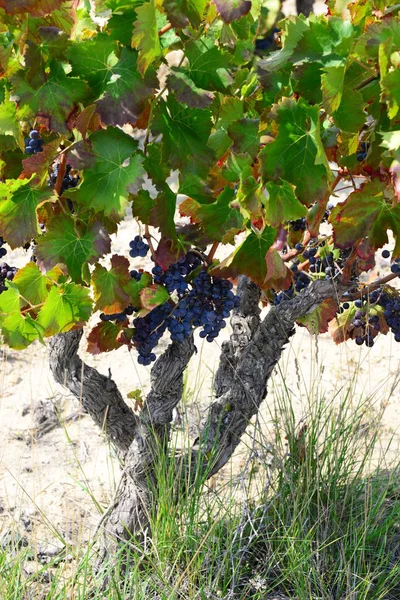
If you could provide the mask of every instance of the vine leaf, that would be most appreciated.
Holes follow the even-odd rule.
[[[61,332],[66,332],[76,325],[82,326],[89,318],[92,312],[92,301],[90,297],[90,290],[81,286],[71,282],[57,287],[52,287],[48,296],[38,315],[37,321],[43,328],[45,336],[51,336]]]
[[[42,329],[29,315],[23,316],[20,311],[20,294],[18,288],[11,282],[7,282],[7,289],[0,294],[0,321],[2,336],[4,341],[8,346],[17,350],[24,349],[39,337],[41,337]]]
[[[184,69],[176,67],[173,71],[186,73],[198,88],[211,91],[225,92],[232,79],[228,73],[228,69],[231,63],[230,56],[219,49],[212,40],[203,40],[200,42],[192,42],[188,43],[185,50],[185,54],[189,62],[188,67]]]
[[[43,152],[37,154],[29,157],[22,160],[23,170],[20,178],[30,178],[35,175],[31,182],[31,185],[39,187],[43,186],[47,181],[49,172],[49,168],[54,161],[57,154],[57,150],[59,147],[59,140],[57,139],[43,146]]]
[[[22,268],[18,270],[13,279],[13,283],[18,289],[21,295],[21,306],[30,304],[34,306],[43,303],[47,297],[50,289],[54,283],[58,281],[63,274],[62,268],[58,265],[46,274],[42,274],[37,264],[31,261]]]
[[[87,225],[80,222],[74,222],[74,219],[67,215],[57,215],[50,223],[48,232],[37,239],[37,245],[35,251],[39,266],[49,270],[59,263],[65,264],[72,279],[78,282],[91,280],[88,271],[88,263],[93,263],[100,257],[110,252],[110,238],[101,222]]]
[[[0,146],[2,151],[15,148],[20,140],[21,135],[14,102],[5,102],[0,105]]]
[[[267,250],[265,261],[266,259],[267,273],[264,282],[265,285],[276,290],[289,288],[292,282],[292,274],[290,269],[289,269],[279,253],[275,248],[271,247]]]
[[[265,219],[268,224],[275,227],[286,221],[299,219],[303,217],[307,214],[307,210],[305,206],[301,204],[296,197],[294,189],[292,185],[285,181],[281,181],[280,183],[268,182],[266,186],[268,197],[263,198]]]
[[[92,96],[97,98],[106,90],[111,78],[113,74],[113,68],[118,61],[118,47],[117,43],[105,34],[100,34],[92,39],[86,39],[76,44],[68,51],[67,56],[72,66],[72,76],[80,77],[84,79],[88,82]]]
[[[225,23],[230,23],[248,14],[251,8],[252,4],[251,0],[213,0],[216,7]]]
[[[60,6],[60,0],[4,0],[4,6],[6,13],[11,15],[20,14],[28,14],[32,17],[43,17],[50,14]]]
[[[266,255],[275,240],[276,233],[276,229],[266,226],[262,233],[250,232],[245,240],[235,251],[212,270],[212,273],[218,276],[235,276],[239,274],[243,274],[249,277],[262,288],[265,287],[265,280],[267,273]]]
[[[143,309],[144,308],[151,311],[154,308],[168,301],[169,297],[169,293],[163,286],[154,284],[142,289],[140,293],[140,298]]]
[[[83,146],[69,154],[69,160],[74,167],[81,168],[81,159],[85,164],[86,168],[83,182],[79,187],[68,191],[69,196],[73,201],[77,201],[89,207],[96,212],[103,211],[106,216],[117,223],[123,217],[128,203],[128,192],[134,193],[141,182],[144,171],[142,166],[143,158],[137,151],[138,144],[133,138],[117,128],[108,127],[104,130],[94,132],[90,137],[91,148]],[[82,150],[84,152],[83,157],[78,152]]]
[[[186,107],[179,104],[171,92],[165,100],[161,100],[155,111],[153,123],[153,130],[156,135],[162,134],[163,159],[173,168],[179,168],[184,167],[193,162],[193,157],[196,156],[196,167],[209,166],[213,159],[214,155],[213,151],[206,146],[211,130],[212,124],[210,111]]]
[[[258,133],[259,125],[259,119],[242,118],[241,120],[234,123],[229,126],[228,131],[229,136],[234,142],[233,147],[233,151],[239,154],[243,154],[247,153],[253,158],[258,154],[260,142],[260,137]]]
[[[16,180],[8,180],[4,183],[0,183],[0,233],[7,241],[12,249],[22,246],[33,238],[41,233],[38,222],[36,210],[39,205],[49,199],[53,193],[51,189],[45,190],[38,190],[31,187],[31,179],[20,179]]]
[[[391,228],[396,239],[396,247],[394,251],[394,256],[399,256],[400,222],[400,208],[398,203],[393,209],[389,201],[392,199],[393,191],[388,191],[386,182],[375,179],[373,181],[365,183],[361,188],[351,193],[345,201],[335,206],[331,213],[330,218],[333,228],[334,243],[341,248],[350,248],[354,242],[368,236],[371,248],[376,249],[383,246],[388,241],[387,230]]]
[[[158,80],[154,69],[147,69],[143,79],[137,68],[138,52],[127,48],[123,48],[120,61],[112,68],[112,80],[108,82],[105,95],[101,99],[97,101],[97,110],[103,123],[107,125],[118,125],[122,126],[126,123],[135,124],[144,111],[147,105],[147,100],[153,96],[155,90],[158,86]]]
[[[77,78],[67,77],[62,69],[56,75],[52,75],[39,87],[34,90],[22,76],[16,76],[13,81],[16,92],[20,96],[21,116],[40,115],[41,118],[46,120],[49,129],[60,134],[69,135],[69,130],[66,123],[70,114],[77,103],[83,101],[86,97],[88,93],[88,88],[86,82]]]
[[[102,321],[96,325],[90,332],[87,339],[88,340],[87,351],[94,356],[103,352],[108,352],[120,348],[121,344],[117,338],[119,334],[123,329],[123,324],[119,322],[114,323],[110,321],[106,322]]]
[[[111,259],[111,269],[109,270],[97,263],[94,271],[93,271],[91,280],[93,285],[95,303],[95,310],[101,310],[107,314],[114,314],[120,312],[129,305],[130,299],[125,289],[130,280],[129,267],[129,260],[123,256],[113,255]]]
[[[325,195],[327,188],[329,167],[320,137],[319,112],[318,106],[309,106],[302,98],[297,102],[291,99],[286,99],[275,107],[275,115],[278,125],[278,133],[274,141],[266,145],[260,154],[261,168],[262,174],[266,183],[270,180],[277,181],[283,179],[296,186],[296,194],[299,200],[307,206],[317,201]]]
[[[168,19],[174,27],[181,28],[185,27],[190,24],[196,27],[200,24],[207,2],[207,0],[164,0],[163,5],[166,12]]]
[[[134,24],[132,39],[132,46],[139,51],[138,66],[139,71],[143,77],[148,68],[156,59],[162,55],[161,47],[158,32],[157,15],[156,11],[155,0],[150,0],[134,10],[137,15],[137,19]]]
[[[190,198],[184,201],[180,205],[180,212],[182,216],[188,216],[193,223],[200,225],[210,240],[225,243],[233,242],[234,236],[243,229],[243,218],[238,210],[232,208],[231,203],[235,197],[235,191],[229,187],[225,187],[224,191],[220,194],[215,202],[211,204],[202,204]]]
[[[334,319],[338,311],[338,304],[334,299],[330,298],[325,300],[315,309],[310,313],[296,320],[298,324],[306,327],[310,334],[315,335],[328,332],[329,323]]]

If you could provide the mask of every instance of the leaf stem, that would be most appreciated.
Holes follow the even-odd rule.
[[[157,264],[156,252],[155,251],[152,239],[148,225],[145,225],[145,230],[144,237],[146,240],[148,244],[150,249],[151,255],[155,264]]]
[[[171,30],[173,27],[171,23],[168,23],[158,31],[158,36],[160,37],[165,33]]]
[[[66,153],[62,153],[60,157],[60,159],[55,188],[56,193],[59,197],[61,196],[61,192],[63,180],[65,175],[67,160],[67,155]]]
[[[214,242],[206,259],[207,264],[209,265],[211,264],[213,260],[219,245],[219,242]]]

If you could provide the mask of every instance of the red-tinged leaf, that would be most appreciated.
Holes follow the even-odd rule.
[[[271,247],[267,252],[265,259],[266,261],[267,273],[264,281],[264,285],[275,290],[288,289],[292,283],[292,274],[279,253],[275,248]]]
[[[132,278],[128,282],[124,288],[130,299],[130,303],[138,310],[141,306],[141,301],[140,294],[143,289],[151,285],[152,279],[151,273],[146,272],[142,272],[139,282]]]
[[[376,249],[388,242],[387,233],[388,228],[392,230],[397,239],[400,232],[400,209],[399,205],[392,207],[393,191],[384,180],[375,179],[366,183],[359,189],[350,194],[346,200],[334,207],[329,218],[333,228],[333,234],[336,245],[342,248],[349,248],[359,239],[369,237],[369,242],[372,248]]]
[[[100,321],[90,332],[87,339],[88,343],[87,346],[87,350],[90,354],[94,355],[115,350],[121,347],[121,344],[117,338],[120,333],[123,329],[123,324],[119,322],[114,323],[109,321],[108,322]]]
[[[305,326],[312,335],[316,335],[320,333],[328,332],[329,324],[338,312],[338,303],[331,298],[325,300],[315,309],[310,313],[297,320],[297,323],[302,326]]]
[[[146,1],[141,7],[134,9],[137,15],[137,19],[134,25],[132,39],[132,46],[136,48],[139,52],[138,67],[139,72],[144,76],[150,65],[163,54],[161,48],[158,32],[156,9],[155,0]]]
[[[4,5],[7,14],[12,15],[23,14],[27,14],[33,17],[43,17],[50,14],[57,9],[59,9],[64,2],[63,0],[5,0]]]
[[[167,270],[169,266],[177,261],[184,253],[183,249],[174,242],[168,238],[162,237],[159,242],[157,248],[156,252],[156,256],[157,264],[165,270]]]
[[[169,292],[162,286],[153,284],[143,289],[140,293],[140,298],[142,305],[142,307],[150,311],[157,306],[163,304],[168,301],[169,297]]]
[[[248,14],[251,8],[252,4],[251,0],[213,0],[216,7],[225,23],[230,23]]]
[[[85,141],[87,134],[101,129],[101,122],[100,115],[96,112],[97,108],[96,104],[91,104],[82,111],[77,118],[76,123],[76,127],[81,134]]]
[[[94,298],[96,303],[95,310],[100,310],[107,314],[112,314],[119,313],[130,304],[130,298],[125,289],[130,280],[129,267],[129,262],[127,258],[117,255],[113,255],[111,259],[111,269],[109,270],[99,264],[97,264],[91,278],[94,292]]]
[[[30,179],[20,179],[16,180],[8,180],[4,183],[0,183],[0,234],[8,243],[12,249],[22,246],[33,238],[41,233],[38,222],[36,210],[39,205],[50,198],[53,192],[49,189],[43,190],[37,190],[30,186]]]
[[[400,161],[398,160],[394,160],[390,168],[390,172],[392,175],[394,190],[397,197],[399,204],[400,202]]]
[[[261,288],[270,286],[265,286],[265,280],[267,273],[267,269],[266,256],[275,239],[276,233],[276,229],[266,226],[263,232],[259,234],[254,232],[249,233],[245,240],[235,251],[212,270],[212,273],[218,276],[236,276],[240,274],[246,275],[258,284]]]
[[[37,154],[23,160],[22,161],[23,169],[24,169],[20,177],[28,179],[35,175],[31,182],[31,185],[39,187],[43,186],[48,178],[48,172],[49,168],[56,158],[58,149],[60,144],[59,140],[57,139],[43,146],[43,152]]]

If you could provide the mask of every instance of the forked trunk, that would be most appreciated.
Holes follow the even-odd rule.
[[[156,488],[154,470],[156,457],[167,453],[173,410],[182,398],[183,374],[195,350],[193,336],[181,343],[173,342],[157,360],[151,372],[151,388],[139,416],[135,415],[125,403],[114,382],[83,363],[77,354],[81,333],[73,331],[55,336],[50,345],[50,364],[55,379],[66,387],[81,400],[84,408],[103,429],[122,456],[123,472],[114,500],[100,521],[99,557],[98,566],[109,568],[109,559],[126,542],[141,546],[145,552],[146,540],[150,535],[149,517],[154,501],[151,490]],[[256,414],[267,392],[267,382],[286,344],[293,333],[295,320],[317,308],[326,298],[340,298],[345,288],[328,281],[317,281],[291,300],[271,309],[261,322],[259,306],[260,290],[245,277],[241,277],[237,289],[242,302],[232,317],[233,331],[229,342],[224,342],[219,366],[215,379],[216,400],[210,407],[203,427],[189,454],[183,456],[176,482],[177,495],[183,484],[190,485],[198,474],[209,478],[227,463],[238,444],[252,416]]]

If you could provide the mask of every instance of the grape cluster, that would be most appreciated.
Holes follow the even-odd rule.
[[[6,242],[4,240],[0,235],[0,258],[2,258],[7,254],[7,250],[3,247]]]
[[[11,267],[6,263],[4,262],[0,264],[0,293],[6,290],[7,289],[5,283],[6,279],[7,280],[11,281],[14,277],[18,269],[15,267]]]
[[[176,290],[180,296],[185,293],[188,287],[186,276],[188,275],[202,264],[201,257],[196,252],[190,251],[176,263],[174,263],[165,271],[158,265],[153,268],[152,271],[154,278],[154,282],[165,286],[170,294]]]
[[[367,146],[366,142],[361,142],[360,147],[360,148],[357,153],[357,159],[359,162],[363,162],[366,159],[368,151],[368,144]]]
[[[379,303],[384,309],[384,317],[391,331],[394,335],[395,342],[400,342],[400,299],[397,297],[391,296],[385,292],[380,295],[379,299]]]
[[[113,321],[120,321],[122,322],[126,320],[127,316],[131,316],[132,315],[134,311],[134,307],[130,304],[129,306],[119,313],[108,314],[102,313],[100,314],[100,318],[101,320],[106,322]]]
[[[193,328],[200,327],[200,337],[205,338],[208,342],[212,342],[226,325],[226,320],[229,316],[233,308],[237,307],[240,299],[232,292],[232,284],[227,280],[215,277],[202,270],[189,283],[185,278],[202,264],[201,257],[194,252],[189,251],[187,255],[169,267],[167,271],[163,271],[159,266],[153,268],[154,282],[165,285],[170,293],[177,292],[178,300],[176,304],[171,300],[157,307],[143,317],[136,317],[133,321],[135,331],[132,339],[138,351],[138,363],[144,365],[148,365],[156,359],[154,349],[163,335],[168,329],[172,341],[183,342],[191,333]]]
[[[289,221],[289,226],[292,231],[296,232],[301,231],[305,231],[307,228],[306,219],[304,218],[300,218],[302,219],[292,220],[294,221]]]
[[[136,281],[140,281],[142,274],[142,272],[135,270],[131,270],[130,273],[130,277],[136,280]]]
[[[290,267],[292,272],[294,281],[292,285],[289,289],[282,291],[274,296],[274,304],[277,305],[284,301],[288,300],[294,297],[295,293],[299,293],[304,289],[308,287],[311,282],[311,278],[303,271],[299,270],[298,266],[300,261],[295,261]]]
[[[30,131],[29,137],[25,139],[25,153],[29,155],[33,154],[37,154],[39,152],[43,152],[43,140],[40,136],[39,132],[35,129]]]
[[[138,235],[129,243],[130,248],[130,252],[129,253],[132,258],[140,257],[144,257],[146,256],[149,249],[149,245],[143,241],[142,237]]]
[[[369,302],[369,307],[366,311],[361,310],[363,306],[363,300],[356,300],[355,305],[358,310],[355,313],[352,324],[356,329],[355,341],[357,345],[361,345],[365,344],[368,348],[374,346],[374,338],[380,330],[381,328],[378,314],[375,314],[371,306],[376,302],[376,297],[370,297]]]

